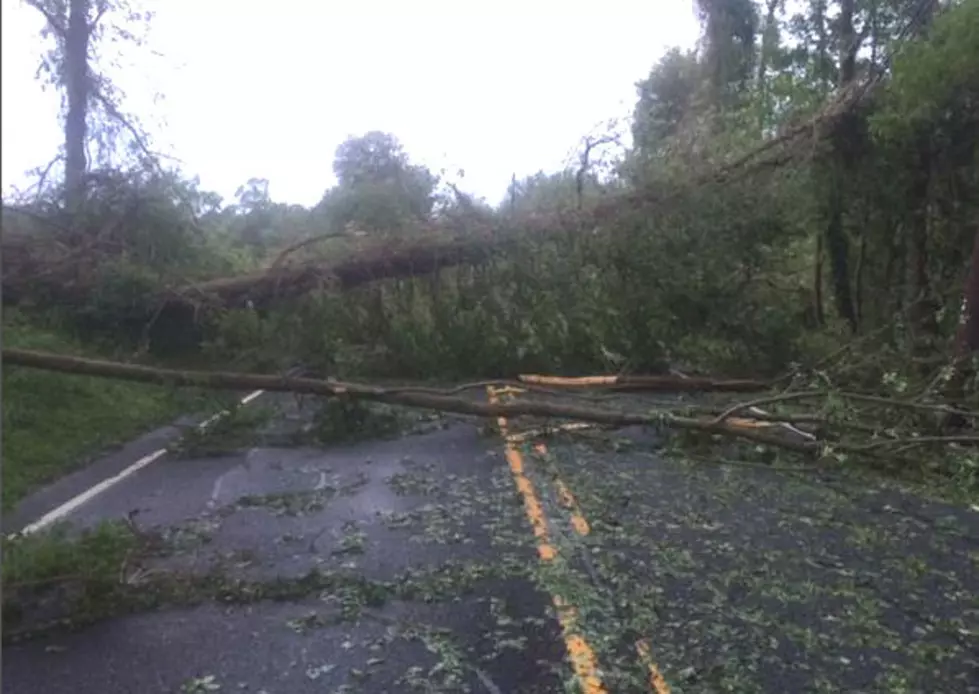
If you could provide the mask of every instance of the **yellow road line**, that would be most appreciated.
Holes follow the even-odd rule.
[[[670,694],[671,689],[652,658],[648,641],[645,639],[641,639],[634,644],[640,660],[647,670],[650,688],[657,694]],[[580,536],[587,536],[590,531],[590,526],[580,509],[576,500],[562,480],[558,478],[554,480],[560,502],[569,511],[572,526]],[[538,442],[535,446],[535,451],[542,456],[546,456],[548,452],[546,445],[542,442]]]
[[[552,599],[556,609],[572,668],[579,679],[585,694],[609,694],[598,674],[597,659],[593,650],[582,635],[577,633],[576,626],[577,614],[573,607],[568,605],[558,595],[553,595]],[[552,561],[556,556],[556,550],[549,540],[546,519],[542,506],[531,481],[525,474],[523,458],[517,446],[508,433],[507,421],[505,417],[498,417],[498,424],[505,443],[505,453],[517,487],[522,496],[527,516],[531,523],[538,545],[538,552],[542,561]],[[489,401],[494,404],[499,401],[499,391],[487,386]]]
[[[649,679],[648,680],[651,689],[658,694],[670,694],[671,689],[652,658],[649,644],[647,639],[641,639],[636,642],[635,647],[640,660],[647,669]]]
[[[579,535],[584,536],[590,534],[590,526],[582,513],[573,495],[561,479],[556,478],[553,480],[557,489],[559,501],[565,509],[569,511],[572,526]],[[548,452],[545,444],[540,442],[535,445],[535,451],[542,456],[546,456]]]

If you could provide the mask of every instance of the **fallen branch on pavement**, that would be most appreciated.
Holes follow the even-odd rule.
[[[474,384],[448,389],[413,387],[385,387],[327,379],[249,373],[176,370],[11,348],[3,350],[3,364],[80,375],[125,379],[174,387],[190,387],[220,390],[288,392],[334,398],[351,398],[480,417],[535,418],[585,422],[616,427],[643,425],[738,439],[807,455],[819,455],[831,451],[894,460],[895,453],[917,446],[942,445],[976,446],[979,436],[966,435],[940,436],[879,423],[875,426],[859,420],[871,405],[882,410],[903,409],[925,413],[961,412],[965,416],[979,418],[979,413],[867,394],[813,390],[777,394],[725,407],[662,403],[640,412],[601,406],[587,400],[566,391],[563,400],[525,399],[503,403],[484,403],[458,394]],[[829,406],[832,398],[864,406],[841,416],[826,413],[772,413],[759,409],[758,405],[820,398]],[[631,377],[647,389],[678,390],[689,380],[666,377]],[[702,389],[731,390],[737,382],[743,388],[756,388],[756,382],[700,379]],[[482,386],[492,385],[533,392],[545,389],[532,383],[481,382]],[[593,385],[615,385],[617,377],[600,377]],[[521,381],[548,382],[547,377],[525,378]],[[818,433],[796,428],[810,423]],[[789,431],[793,436],[779,435],[775,431]],[[842,438],[842,432],[861,435]]]
[[[790,440],[750,428],[662,411],[640,413],[539,401],[524,401],[501,404],[480,403],[433,389],[428,391],[390,390],[375,386],[320,379],[227,372],[210,372],[167,369],[11,348],[3,350],[3,360],[6,365],[41,369],[72,374],[116,378],[171,386],[204,388],[218,390],[256,390],[312,394],[327,397],[346,397],[476,416],[517,418],[526,416],[587,421],[621,426],[648,425],[733,437],[789,449],[801,453],[817,453],[822,446],[816,442]]]
[[[761,381],[746,379],[733,379],[719,380],[701,377],[679,376],[619,376],[615,375],[580,377],[572,378],[535,375],[519,375],[518,380],[523,384],[579,388],[600,387],[610,390],[625,392],[660,391],[677,392],[696,392],[700,391],[723,392],[757,392],[769,389],[771,384]]]

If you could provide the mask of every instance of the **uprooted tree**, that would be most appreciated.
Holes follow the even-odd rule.
[[[177,174],[140,170],[105,175],[91,183],[86,205],[99,230],[68,246],[56,235],[4,235],[4,299],[71,302],[90,323],[136,337],[193,333],[223,359],[261,351],[265,367],[294,359],[326,372],[347,368],[403,376],[501,376],[530,371],[648,370],[676,360],[700,369],[772,375],[799,364],[813,368],[848,335],[861,341],[850,369],[810,376],[877,393],[902,389],[937,407],[943,392],[962,405],[970,400],[974,291],[962,289],[976,249],[979,56],[974,38],[979,14],[974,3],[812,1],[796,9],[742,1],[698,3],[705,31],[697,51],[668,53],[638,86],[632,143],[612,177],[587,176],[588,149],[569,171],[515,179],[499,210],[473,209],[459,190],[453,215],[440,208],[434,174],[410,161],[394,136],[374,132],[341,145],[334,163],[338,181],[313,211],[275,204],[261,178],[247,183],[237,204],[228,207]]]

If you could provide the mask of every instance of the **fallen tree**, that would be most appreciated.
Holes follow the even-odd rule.
[[[530,375],[521,375],[517,378],[522,384],[552,386],[571,388],[589,388],[600,387],[607,390],[627,392],[659,391],[664,392],[755,392],[769,389],[772,384],[752,379],[714,379],[702,377],[677,376],[673,375],[667,376],[621,375],[568,378],[562,377]]]
[[[887,455],[892,460],[899,453],[918,446],[941,444],[979,444],[979,435],[931,436],[917,432],[899,433],[892,427],[874,427],[856,422],[838,422],[831,416],[778,415],[759,410],[760,405],[799,400],[834,397],[880,407],[945,413],[948,407],[896,400],[870,394],[841,393],[807,390],[796,393],[780,393],[735,404],[724,409],[699,407],[659,408],[640,412],[541,399],[526,399],[504,403],[484,403],[460,395],[464,390],[491,386],[533,390],[536,386],[523,382],[487,381],[446,389],[415,387],[389,388],[335,380],[279,375],[168,369],[20,349],[3,349],[3,364],[72,374],[125,379],[173,387],[192,387],[221,390],[288,392],[335,398],[350,398],[480,417],[528,417],[589,422],[617,427],[643,425],[743,440],[817,457],[830,450],[874,457]],[[644,377],[629,384],[631,388],[667,392],[691,388],[685,377]],[[760,382],[699,379],[700,391],[759,390]],[[835,426],[841,431],[857,431],[869,436],[862,441],[844,440],[831,432]],[[829,437],[821,439],[809,432],[793,428],[793,424],[818,424]],[[787,436],[774,433],[778,423],[804,436]],[[979,413],[958,411],[964,418],[979,419]],[[745,413],[750,419],[733,415]],[[607,381],[600,385],[616,385]]]
[[[177,288],[161,299],[165,304],[210,300],[226,306],[239,304],[247,298],[257,307],[276,299],[299,296],[330,283],[343,291],[378,280],[426,275],[456,265],[477,265],[508,249],[518,237],[542,239],[574,229],[592,229],[614,222],[626,209],[632,213],[654,206],[661,207],[690,189],[711,185],[724,185],[736,177],[763,173],[790,163],[802,153],[810,152],[813,141],[818,140],[844,114],[864,104],[877,82],[877,77],[841,94],[816,115],[753,148],[748,152],[668,188],[646,189],[610,196],[589,207],[563,210],[544,215],[534,215],[507,223],[486,224],[484,220],[469,220],[475,225],[447,241],[435,230],[410,245],[373,249],[338,263],[318,262],[283,264],[280,257],[268,269],[235,277],[221,278]]]
[[[865,104],[879,82],[878,74],[831,99],[821,112],[725,162],[706,162],[704,168],[669,186],[644,189],[609,195],[591,206],[511,219],[490,220],[474,218],[435,221],[428,225],[409,243],[383,245],[337,261],[284,262],[285,252],[265,269],[236,276],[189,282],[172,277],[167,288],[155,296],[142,297],[140,304],[147,307],[146,322],[163,316],[163,323],[189,327],[201,306],[239,306],[246,301],[259,308],[278,299],[297,297],[323,286],[334,286],[346,290],[378,280],[425,275],[456,265],[480,265],[511,246],[517,238],[540,238],[613,225],[625,209],[634,214],[652,206],[659,208],[689,190],[710,185],[723,185],[737,178],[770,171],[811,152],[813,142],[820,139],[842,115]],[[72,234],[61,228],[44,235],[5,233],[0,241],[4,266],[2,275],[4,302],[9,303],[37,293],[66,306],[78,305],[95,289],[98,272],[108,259],[126,255],[123,229],[133,224],[126,210],[118,218],[105,221],[102,228]],[[9,208],[49,228],[57,222],[26,208]],[[316,237],[295,244],[291,251],[315,242]]]
[[[118,378],[167,386],[204,388],[218,390],[258,390],[353,398],[483,417],[535,417],[569,419],[621,426],[638,425],[653,425],[727,435],[785,447],[801,452],[814,452],[819,449],[810,442],[787,441],[760,431],[733,425],[728,422],[681,416],[664,411],[652,413],[634,413],[607,408],[589,407],[542,401],[525,401],[502,404],[489,404],[470,400],[445,390],[422,388],[387,388],[339,381],[275,375],[167,369],[19,349],[3,349],[4,365],[36,368],[72,374]],[[658,381],[660,391],[668,391],[684,380],[664,377]],[[498,386],[517,385],[500,380]],[[646,382],[647,389],[653,389],[653,380]],[[702,387],[707,388],[710,383],[702,382]],[[722,390],[725,382],[719,381]]]
[[[378,280],[400,278],[431,273],[452,265],[484,263],[499,246],[497,241],[477,240],[427,243],[417,243],[401,248],[380,248],[336,263],[310,262],[279,266],[249,274],[197,283],[179,289],[162,298],[163,303],[203,301],[214,301],[222,305],[239,305],[247,298],[258,308],[278,299],[299,296],[320,287],[331,286],[346,290]]]

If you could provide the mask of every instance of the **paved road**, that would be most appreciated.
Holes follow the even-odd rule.
[[[88,525],[138,509],[139,525],[163,533],[170,551],[149,567],[192,578],[167,595],[179,605],[109,619],[75,633],[53,633],[4,648],[3,673],[5,692],[310,692],[560,692],[574,675],[587,692],[979,692],[979,513],[916,499],[892,488],[742,466],[664,460],[655,437],[638,430],[609,435],[565,435],[508,442],[470,422],[448,419],[416,422],[408,436],[341,447],[285,446],[295,428],[309,420],[285,397],[275,425],[243,452],[199,458],[163,459],[111,489],[72,516],[74,524]],[[504,421],[504,434],[521,430]]]

